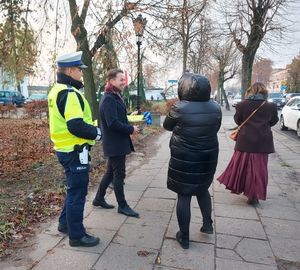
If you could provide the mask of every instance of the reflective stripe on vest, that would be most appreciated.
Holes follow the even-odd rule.
[[[74,150],[74,146],[77,144],[81,145],[85,143],[92,145],[96,142],[93,140],[89,140],[77,137],[72,134],[68,131],[67,124],[65,118],[61,115],[59,111],[56,103],[58,94],[63,90],[69,89],[73,92],[74,91],[80,94],[84,103],[83,118],[85,123],[93,125],[91,110],[89,105],[87,101],[83,95],[76,89],[70,86],[63,84],[58,84],[58,83],[53,86],[48,95],[49,118],[50,134],[51,139],[54,144],[54,149],[58,151],[65,152],[70,152]],[[67,107],[67,101],[66,104]]]

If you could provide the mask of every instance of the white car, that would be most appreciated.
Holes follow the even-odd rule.
[[[289,129],[296,130],[298,136],[300,139],[300,97],[294,97],[289,100],[289,101],[283,108],[281,112],[280,119],[280,128],[281,130],[285,130]]]

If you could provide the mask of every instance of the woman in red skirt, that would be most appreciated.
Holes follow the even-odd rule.
[[[248,198],[248,204],[257,204],[259,200],[266,200],[266,195],[268,179],[268,171],[267,167],[268,161],[268,154],[274,152],[274,145],[271,127],[275,125],[278,121],[277,107],[276,104],[267,102],[252,116],[240,130],[236,143],[234,153],[226,169],[217,179],[219,182],[224,184],[226,188],[237,194],[244,193]],[[264,84],[257,82],[252,85],[245,93],[245,100],[237,104],[234,118],[235,122],[239,125],[256,109],[268,98],[268,92]]]

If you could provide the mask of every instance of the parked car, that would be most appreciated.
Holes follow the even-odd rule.
[[[0,93],[0,104],[6,105],[8,104],[12,104],[17,106],[21,106],[24,104],[25,100],[24,96],[19,92],[17,91],[5,90],[1,90]]]
[[[47,94],[42,94],[36,93],[38,94],[34,94],[30,95],[28,99],[26,99],[27,104],[28,103],[34,101],[43,100],[47,100]]]
[[[299,96],[300,98],[300,93],[287,93],[285,97],[285,102],[287,103],[292,97]]]
[[[272,92],[268,94],[268,101],[271,102],[275,103],[277,106],[277,108],[282,108],[285,104],[285,99],[282,93],[278,92]]]
[[[280,128],[281,130],[285,130],[289,129],[296,130],[298,136],[300,139],[300,97],[294,97],[289,100],[289,101],[283,108],[281,112],[280,119]]]
[[[242,101],[241,93],[240,95],[239,93],[235,95],[232,101],[232,105],[234,108],[237,104],[238,103]]]

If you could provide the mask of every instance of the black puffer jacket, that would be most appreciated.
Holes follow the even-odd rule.
[[[178,95],[181,101],[172,107],[164,122],[164,128],[173,132],[170,142],[171,158],[169,163],[168,178],[167,185],[169,189],[181,194],[188,195],[200,195],[202,191],[208,189],[213,179],[217,164],[219,148],[217,134],[221,124],[222,114],[219,105],[215,102],[210,100],[210,85],[208,80],[201,75],[188,73],[183,75],[179,82]]]

